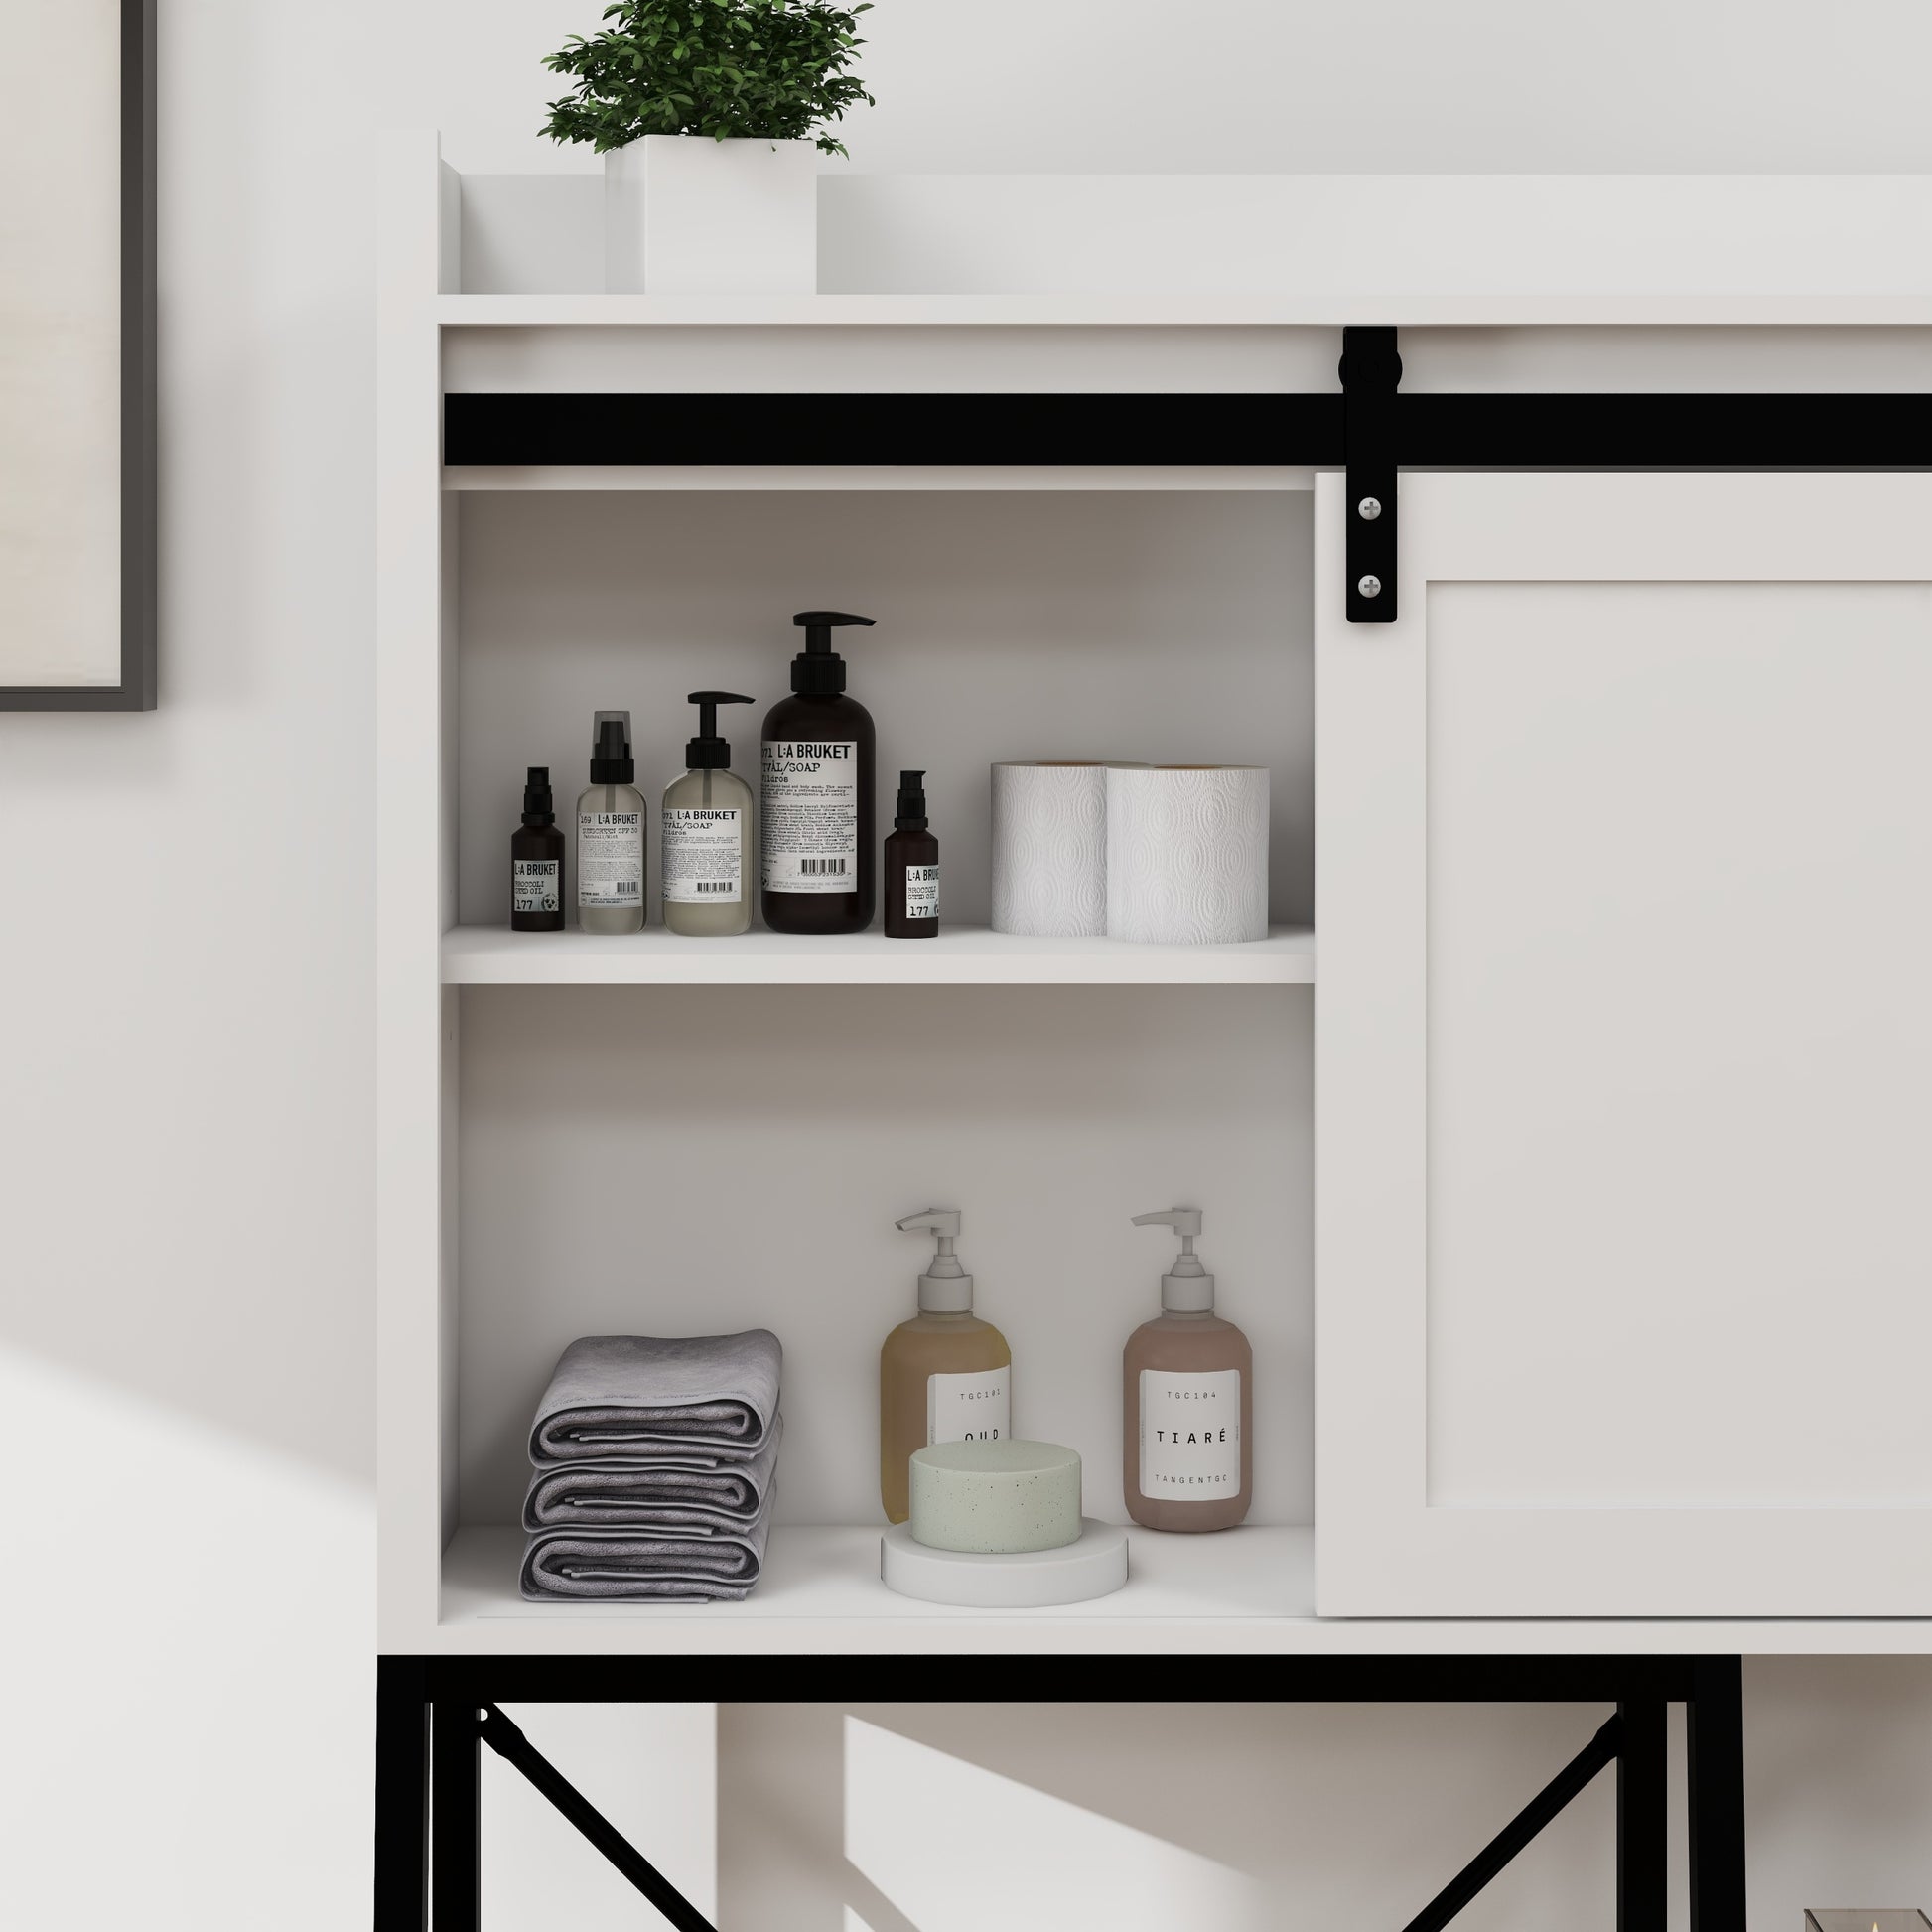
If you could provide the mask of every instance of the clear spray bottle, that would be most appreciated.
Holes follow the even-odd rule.
[[[628,712],[601,711],[596,714],[589,785],[579,797],[577,811],[577,871],[580,926],[586,933],[611,935],[638,932],[644,923],[644,798],[635,788]]]

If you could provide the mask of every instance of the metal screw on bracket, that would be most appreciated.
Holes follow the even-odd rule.
[[[1362,497],[1358,504],[1358,513],[1364,521],[1373,521],[1379,518],[1382,513],[1382,505],[1379,499],[1371,495]]]
[[[1379,595],[1382,588],[1381,579],[1371,574],[1361,576],[1357,584],[1358,593],[1364,598],[1371,599]]]

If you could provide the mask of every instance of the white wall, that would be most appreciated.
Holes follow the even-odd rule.
[[[854,167],[879,172],[1879,172],[1932,167],[1932,140],[1917,79],[1932,53],[1932,18],[1912,0],[1844,0],[1825,11],[1798,0],[1630,0],[1611,10],[1551,5],[1548,0],[1219,0],[1210,11],[1158,0],[1038,0],[1004,10],[981,0],[882,0],[864,19],[867,80],[880,105],[847,122]],[[466,171],[516,171],[529,165],[523,129],[541,122],[547,79],[530,63],[573,31],[590,32],[603,0],[479,0],[475,6],[414,2],[391,9],[394,72],[430,38],[436,51],[418,121],[452,130],[451,159]]]
[[[163,710],[152,716],[0,715],[0,815],[22,864],[0,927],[0,1001],[11,1018],[0,1123],[0,1392],[17,1442],[64,1440],[59,1507],[112,1508],[112,1553],[7,1591],[2,1916],[25,1925],[340,1928],[365,1919],[369,1671],[370,676],[370,133],[380,125],[443,125],[463,167],[582,166],[532,138],[550,82],[536,57],[597,17],[595,0],[168,0],[162,22]],[[1873,170],[1932,167],[1932,125],[1921,109],[1932,14],[1910,0],[1704,0],[1583,10],[1533,0],[1380,5],[1229,0],[1203,28],[1166,0],[1045,0],[1004,11],[975,0],[881,0],[867,72],[885,104],[849,130],[859,165],[884,170],[1189,169]],[[15,1575],[57,1549],[51,1504],[15,1547]]]

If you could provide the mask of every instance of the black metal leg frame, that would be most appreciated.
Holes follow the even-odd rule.
[[[1617,1932],[1665,1932],[1667,1903],[1666,1722],[1671,1703],[1687,1709],[1691,1924],[1694,1932],[1745,1932],[1741,1670],[1736,1657],[1357,1658],[1186,1658],[1187,1702],[1546,1702],[1613,1704],[1614,1711],[1580,1750],[1400,1932],[1439,1932],[1588,1784],[1615,1764]],[[549,1763],[498,1707],[497,1701],[650,1703],[665,1682],[662,1660],[631,1658],[382,1658],[379,1664],[375,1888],[375,1932],[476,1932],[480,1922],[480,1751],[487,1745],[523,1774],[678,1932],[715,1932],[708,1921]],[[779,1702],[927,1700],[947,1676],[938,1659],[754,1658],[734,1662],[733,1689],[743,1699]],[[1118,1659],[1040,1659],[1058,1702],[1162,1702],[1125,1696]]]

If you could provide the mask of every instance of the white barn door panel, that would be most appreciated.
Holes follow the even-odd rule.
[[[1342,621],[1343,479],[1323,477],[1319,496],[1318,1595],[1324,1615],[1932,1615],[1932,480],[1908,475],[1425,475],[1402,480],[1398,622],[1354,627]]]

